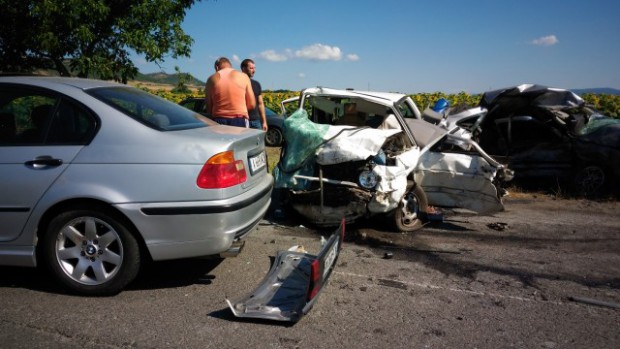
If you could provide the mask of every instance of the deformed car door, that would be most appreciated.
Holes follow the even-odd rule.
[[[0,140],[0,242],[14,240],[20,235],[33,209],[47,190],[69,165],[83,146],[86,137],[94,131],[94,119],[70,102],[45,91],[10,87],[0,87],[2,99],[0,107],[0,112],[11,117],[14,125]],[[43,115],[39,125],[32,119],[39,106],[46,106],[47,113]],[[29,131],[36,127],[40,127],[40,135],[31,139]]]
[[[494,181],[499,174],[506,169],[483,151],[473,141],[452,135],[447,130],[422,120],[414,119],[404,119],[418,145],[423,146],[419,161],[414,173],[416,182],[421,185],[425,192],[428,200],[428,204],[432,206],[465,208],[483,214],[489,214],[503,210],[503,204],[501,198],[501,191],[495,186]],[[474,151],[466,153],[442,150],[441,143],[450,142],[470,142],[473,146]]]

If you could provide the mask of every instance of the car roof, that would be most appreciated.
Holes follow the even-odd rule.
[[[69,77],[49,76],[17,76],[0,76],[0,82],[7,83],[25,84],[35,86],[50,88],[57,88],[63,86],[69,86],[83,90],[92,88],[103,87],[112,87],[127,86],[116,82],[100,80]]]
[[[305,94],[324,95],[332,95],[344,97],[359,98],[363,98],[371,100],[375,100],[380,103],[390,102],[394,103],[399,101],[403,98],[407,96],[407,94],[388,92],[365,91],[348,89],[344,90],[321,87],[315,87],[311,88],[307,88],[301,92]]]

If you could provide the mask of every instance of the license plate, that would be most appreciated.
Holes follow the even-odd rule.
[[[324,262],[323,277],[326,277],[327,272],[328,273],[334,262],[338,253],[339,244],[338,240],[330,249],[326,257]]]
[[[255,156],[249,158],[250,166],[251,173],[254,173],[259,170],[266,166],[266,157],[265,152],[261,152],[261,153]]]

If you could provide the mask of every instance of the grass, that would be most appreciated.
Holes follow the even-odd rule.
[[[268,168],[270,173],[272,173],[275,166],[279,160],[280,157],[281,147],[267,147],[268,146],[265,147],[268,160]]]

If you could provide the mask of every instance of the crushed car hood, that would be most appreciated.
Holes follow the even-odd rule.
[[[393,164],[383,165],[378,160],[372,171],[381,179],[368,205],[368,210],[372,213],[386,213],[396,208],[407,190],[407,180],[413,171],[416,180],[426,191],[429,205],[448,207],[459,207],[486,214],[503,211],[503,205],[493,182],[497,174],[499,164],[490,162],[479,156],[457,153],[436,152],[431,150],[439,141],[447,137],[447,131],[423,121],[407,119],[409,129],[415,129],[414,135],[416,143],[424,146],[401,146]],[[301,109],[291,115],[284,123],[284,134],[287,144],[284,154],[274,172],[276,187],[303,190],[311,184],[303,178],[313,174],[315,164],[324,165],[335,164],[367,159],[381,153],[381,148],[394,136],[402,135],[403,130],[394,128],[378,129],[366,127],[358,128],[347,126],[337,126],[314,123],[308,119],[306,111]]]

